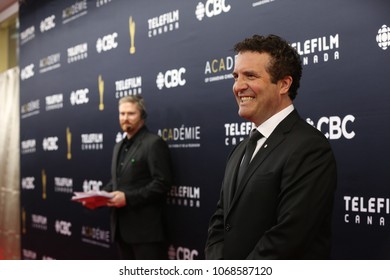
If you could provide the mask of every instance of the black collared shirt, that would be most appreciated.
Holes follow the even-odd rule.
[[[132,140],[134,139],[129,139],[126,137],[123,141],[121,146],[118,158],[117,167],[117,174],[121,170],[124,165],[124,161],[128,152],[129,152],[131,146],[134,141]]]
[[[131,149],[131,147],[135,140],[138,136],[140,134],[139,132],[147,128],[144,125],[134,136],[129,139],[127,136],[124,138],[122,144],[120,148],[117,164],[117,174],[119,174],[125,164],[126,155],[128,154]]]

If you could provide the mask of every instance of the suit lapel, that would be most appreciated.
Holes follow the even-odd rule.
[[[113,190],[116,190],[117,184],[117,165],[118,157],[121,145],[122,145],[123,140],[122,140],[114,146],[112,164],[111,168],[112,179],[114,184],[113,185]]]
[[[248,139],[245,139],[245,140],[241,142],[235,151],[233,152],[231,157],[229,161],[229,165],[227,169],[226,173],[229,178],[225,181],[229,184],[227,189],[228,191],[227,195],[228,207],[229,208],[231,202],[232,202],[236,188],[236,183],[240,164],[242,159],[245,152],[245,149]]]
[[[237,187],[235,192],[234,197],[230,197],[229,204],[229,212],[234,205],[238,200],[241,194],[247,185],[248,181],[255,172],[267,158],[271,154],[273,150],[283,142],[295,123],[300,118],[295,109],[277,126],[270,136],[265,142],[253,159],[248,168],[244,174],[241,181]],[[236,181],[237,171],[239,167],[240,161],[245,150],[245,145],[242,146],[244,147],[240,153],[236,152],[237,156],[241,155],[239,160],[236,159],[236,163],[234,180],[231,180],[230,185],[230,190],[232,190]]]
[[[281,135],[273,135],[273,137],[270,137],[264,144],[260,149],[251,162],[248,168],[244,174],[241,181],[237,187],[233,200],[231,204],[232,205],[234,205],[247,185],[248,180],[252,177],[254,173],[260,166],[263,162],[271,153],[273,149],[274,149],[284,140],[285,136]]]

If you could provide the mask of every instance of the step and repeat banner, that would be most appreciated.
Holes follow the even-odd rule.
[[[129,95],[143,95],[148,111],[147,127],[167,141],[173,158],[175,179],[167,198],[170,259],[202,259],[209,219],[216,206],[227,156],[234,146],[248,135],[252,125],[239,117],[232,91],[234,61],[233,44],[255,34],[276,34],[288,40],[300,54],[304,65],[302,82],[295,104],[302,117],[325,134],[332,144],[338,163],[339,178],[334,211],[334,259],[390,259],[390,145],[390,94],[389,90],[390,56],[390,3],[386,0],[367,1],[351,0],[340,1],[284,0],[209,0],[174,1],[142,0],[137,1],[105,0],[25,1],[20,3],[20,40],[21,194],[22,259],[117,259],[115,246],[110,243],[109,210],[105,207],[91,211],[70,200],[74,191],[98,190],[109,181],[113,145],[123,137],[118,122],[118,98]]]

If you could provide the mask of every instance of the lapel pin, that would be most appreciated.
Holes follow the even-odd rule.
[[[267,148],[268,144],[265,144],[264,147],[264,149]]]
[[[134,165],[136,161],[133,157],[131,160],[131,164],[133,164]]]

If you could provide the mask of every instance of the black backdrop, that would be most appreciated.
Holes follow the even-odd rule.
[[[26,0],[20,6],[21,135],[21,194],[22,258],[27,259],[116,259],[115,249],[110,242],[108,209],[102,208],[92,211],[70,201],[73,192],[99,188],[108,182],[112,149],[115,142],[122,137],[118,123],[117,102],[121,96],[141,94],[145,99],[149,116],[147,122],[148,128],[168,142],[173,158],[176,178],[167,200],[168,205],[170,242],[169,255],[171,259],[202,259],[209,217],[215,209],[227,156],[232,147],[248,134],[251,124],[239,118],[231,89],[233,82],[230,74],[234,65],[233,44],[254,34],[277,34],[287,39],[300,53],[304,62],[303,79],[295,105],[306,120],[322,131],[330,140],[338,160],[339,181],[334,210],[334,242],[333,259],[385,259],[390,257],[389,145],[390,97],[388,83],[390,68],[390,35],[389,2],[384,0],[366,1],[257,0],[137,1],[105,0],[32,1]]]

